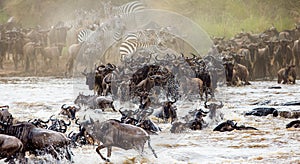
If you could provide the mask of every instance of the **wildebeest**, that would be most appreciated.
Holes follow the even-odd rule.
[[[177,114],[176,110],[177,110],[176,106],[173,106],[173,105],[176,101],[176,100],[174,101],[170,101],[164,102],[163,106],[161,110],[162,111],[158,111],[160,112],[156,114],[156,117],[163,119],[167,123],[170,118],[171,125],[177,118]]]
[[[190,129],[193,130],[202,130],[204,122],[203,117],[205,117],[207,113],[208,112],[205,112],[201,109],[197,110],[196,111],[193,121],[190,122]]]
[[[146,110],[150,107],[151,103],[151,101],[149,97],[149,93],[147,92],[141,92],[137,94],[140,94],[140,103],[139,108],[142,109],[146,109]]]
[[[286,125],[286,128],[292,128],[290,127],[296,128],[300,128],[300,120],[295,120],[293,121],[292,121]]]
[[[13,119],[13,118],[12,114],[8,111],[8,107],[9,106],[1,106],[3,107],[7,107],[7,108],[2,108],[2,110],[0,112],[0,121],[8,123],[12,123]]]
[[[68,27],[63,24],[65,23],[60,21],[54,26],[52,28],[49,33],[49,37],[50,45],[53,46],[58,46],[59,51],[59,55],[61,55],[63,47],[66,45],[66,39],[68,30],[70,30],[72,26]]]
[[[44,66],[46,70],[50,69],[54,71],[57,71],[59,66],[59,61],[60,63],[59,58],[59,51],[58,47],[54,46],[50,47],[42,47],[41,49],[41,53],[44,59]]]
[[[251,109],[253,110],[245,113],[246,117],[247,115],[262,116],[266,116],[270,114],[271,114],[275,117],[279,116],[278,115],[278,111],[274,108],[270,107],[260,107],[258,108]]]
[[[84,95],[81,93],[79,93],[79,94],[73,103],[79,106],[84,105],[91,109],[102,109],[102,111],[103,111],[108,108],[110,108],[114,111],[116,111],[115,107],[114,107],[112,98],[108,97],[92,95]]]
[[[300,118],[300,110],[288,110],[284,111],[280,111],[279,113],[280,117],[293,119],[297,119]]]
[[[280,83],[287,84],[295,84],[296,82],[296,74],[295,65],[290,65],[284,68],[282,68],[277,72],[278,80],[277,79],[278,84],[282,84]]]
[[[126,150],[131,149],[135,149],[142,153],[144,149],[144,145],[148,140],[148,146],[151,150],[155,157],[158,158],[154,150],[150,144],[150,137],[146,131],[139,127],[127,124],[124,124],[117,120],[111,119],[103,122],[95,121],[91,119],[81,123],[81,130],[85,132],[82,134],[87,134],[103,144],[98,145],[96,151],[100,156],[104,160],[109,162],[109,159],[104,157],[100,152],[100,149],[107,148],[107,157],[111,157],[112,148],[113,146],[121,148]]]
[[[76,106],[66,106],[66,104],[63,104],[61,107],[61,111],[62,112],[58,113],[64,115],[69,116],[67,117],[73,120],[75,119],[76,112],[80,110],[80,106],[78,109]]]
[[[44,121],[41,119],[38,118],[34,119],[33,120],[31,119],[27,121],[31,123],[37,127],[41,128],[48,129],[48,127],[47,123],[49,123],[50,119],[46,120],[48,121]]]
[[[23,145],[21,141],[17,138],[16,137],[3,134],[0,134],[0,160],[6,158],[5,162],[14,163],[14,158],[16,158],[19,152],[22,151],[23,147]]]
[[[222,132],[236,130],[259,130],[253,127],[250,127],[242,125],[241,126],[237,126],[237,123],[236,123],[231,120],[226,120],[228,121],[223,122],[213,129],[213,131],[218,131]]]
[[[202,101],[203,99],[203,92],[205,91],[203,85],[203,81],[201,79],[197,78],[187,78],[184,83],[182,83],[183,86],[182,87],[187,89],[185,94],[188,96],[192,96],[194,93],[199,95],[199,97],[200,97]]]
[[[139,110],[134,111],[128,110],[123,111],[119,110],[119,111],[121,114],[122,115],[121,120],[120,122],[122,123],[134,125],[143,128],[147,133],[152,134],[158,134],[155,132],[161,131],[161,129],[151,121],[148,117],[153,111],[150,111],[150,112],[146,110],[141,111]]]
[[[27,72],[31,71],[32,68],[33,70],[35,75],[37,72],[38,63],[37,54],[38,56],[37,48],[39,45],[37,43],[33,42],[29,42],[25,44],[23,48],[23,51],[25,59],[24,58],[25,62],[25,71]]]
[[[300,69],[300,39],[297,40],[296,41],[295,39],[294,44],[292,48],[292,52],[294,59],[294,63],[297,67],[298,68],[296,69]],[[299,74],[299,70],[298,71]]]
[[[68,126],[72,125],[71,124],[71,122],[69,119],[69,123],[66,123],[63,119],[51,118],[55,115],[52,115],[49,119],[51,121],[51,125],[48,128],[48,130],[50,130],[58,132],[65,133],[67,130]]]
[[[23,144],[23,148],[21,152],[22,159],[19,159],[22,161],[24,158],[26,150],[27,151],[32,154],[39,155],[40,153],[45,154],[49,153],[50,154],[55,158],[57,159],[61,159],[65,157],[66,159],[71,160],[72,154],[72,153],[69,146],[70,145],[70,141],[64,134],[57,132],[41,128],[37,128],[32,124],[27,122],[23,122],[12,125],[13,124],[9,124],[2,122],[0,122],[1,127],[1,133],[9,135],[14,136],[21,140]]]
[[[224,63],[226,79],[227,83],[228,86],[235,85],[239,85],[241,80],[242,81],[244,82],[244,85],[250,85],[249,81],[249,73],[248,68],[243,65],[233,62],[228,62]]]
[[[111,83],[111,77],[107,77],[106,81],[104,83],[103,81],[106,76],[107,75],[113,72],[116,68],[116,67],[114,64],[108,63],[105,65],[100,65],[96,67],[95,68],[95,69],[90,71],[88,73],[86,68],[82,73],[86,78],[86,85],[88,85],[90,90],[94,90],[97,94],[97,95],[102,96],[104,95],[105,96],[103,92],[104,91],[103,84],[106,88],[105,93],[106,95],[109,91],[111,94],[111,87],[105,84]]]
[[[185,129],[189,128],[189,123],[185,123],[178,121],[179,122],[174,122],[172,125],[171,129],[170,130],[171,133],[180,133],[185,131]]]
[[[80,49],[82,44],[73,44],[69,46],[68,51],[68,59],[66,65],[66,70],[65,75],[67,76],[71,76],[72,73],[73,75],[73,69],[77,70],[77,68],[75,64],[74,66],[75,62],[75,61],[77,57],[77,55]]]

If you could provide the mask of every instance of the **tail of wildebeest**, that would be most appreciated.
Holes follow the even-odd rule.
[[[148,146],[151,150],[153,154],[156,158],[158,158],[155,152],[150,143],[151,139],[150,140],[150,136],[148,136]]]

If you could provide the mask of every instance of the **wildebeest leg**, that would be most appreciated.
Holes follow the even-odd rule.
[[[110,147],[107,147],[107,157],[110,157],[111,155],[112,150],[112,146],[108,146]]]
[[[25,152],[21,152],[17,154],[17,158],[19,162],[19,164],[27,164],[28,163],[28,159],[26,158],[25,157]]]
[[[100,151],[102,149],[106,147],[103,145],[101,145],[96,148],[96,152],[99,154],[102,159],[108,162],[110,162],[109,159],[108,159],[104,157],[103,156]],[[108,150],[109,150],[109,149],[108,148]],[[108,154],[109,154],[109,153],[108,152]]]
[[[10,163],[8,164],[15,164],[14,157],[12,156],[7,157],[4,161],[4,162]]]
[[[150,136],[148,139],[148,146],[151,150],[153,154],[156,158],[158,158],[155,152],[150,143]]]
[[[72,157],[72,155],[74,155],[69,146],[66,146],[65,150],[66,148],[66,154],[65,155],[66,159],[72,162],[73,162]]]
[[[113,104],[113,102],[111,102],[110,105],[115,113],[116,112],[118,111],[116,110]]]
[[[49,147],[48,148],[49,153],[54,157],[54,158],[59,160],[58,152],[57,152],[53,146],[51,146]]]

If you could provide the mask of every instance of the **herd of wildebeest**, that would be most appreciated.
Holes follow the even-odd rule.
[[[82,75],[86,76],[86,83],[89,89],[94,91],[94,95],[86,95],[80,93],[74,102],[75,106],[62,105],[60,114],[68,116],[69,122],[51,116],[47,121],[39,118],[24,121],[20,121],[12,116],[7,105],[1,106],[0,117],[0,158],[12,164],[17,160],[21,163],[26,163],[26,153],[37,155],[51,154],[55,159],[66,159],[72,161],[72,149],[85,144],[97,145],[96,151],[104,161],[109,161],[113,146],[127,150],[136,149],[142,153],[146,142],[156,158],[157,156],[150,143],[150,135],[158,135],[162,129],[149,118],[153,115],[165,123],[172,123],[170,133],[181,133],[187,129],[200,130],[206,126],[203,117],[218,118],[218,109],[223,107],[223,103],[217,104],[209,101],[215,98],[215,91],[218,85],[224,84],[230,87],[241,87],[245,85],[251,85],[250,81],[257,80],[272,80],[277,74],[278,84],[284,84],[291,85],[296,83],[296,78],[300,68],[300,25],[296,25],[294,29],[286,30],[280,32],[273,26],[262,33],[256,34],[243,31],[227,41],[223,38],[213,38],[213,47],[207,54],[202,57],[196,54],[171,54],[155,55],[142,51],[130,57],[123,57],[119,65],[108,63],[98,65],[92,70],[82,70]],[[25,35],[16,29],[1,26],[1,40],[0,69],[4,69],[3,62],[8,54],[13,54],[14,65],[16,69],[20,66],[19,61],[23,62],[25,70],[30,72],[34,58],[30,59],[37,49],[40,49],[47,62],[53,62],[51,54],[61,54],[62,50],[65,45],[65,40],[67,28],[61,24],[57,24],[50,32],[39,29],[30,29]],[[83,108],[89,109],[110,109],[114,112],[120,112],[120,119],[109,119],[105,121],[94,120],[85,116],[81,119],[75,114]],[[206,110],[198,109],[192,110],[185,116],[178,116],[175,103],[186,98],[191,99],[196,98],[203,102]],[[299,113],[281,113],[274,108],[268,107],[261,107],[248,111],[245,115],[265,116],[271,114],[275,117],[279,116],[291,118],[299,118]],[[215,126],[214,131],[250,130],[258,130],[257,128],[240,125],[231,120],[227,120]],[[116,109],[113,102],[118,100],[120,104],[130,102],[138,105],[137,109]],[[286,128],[300,128],[300,120],[295,120],[286,125]],[[76,123],[79,131],[66,134],[71,124],[71,120]],[[45,47],[41,44],[43,39],[49,40],[53,47]],[[107,158],[102,155],[100,149],[107,148]],[[281,105],[299,105],[299,102],[291,102]],[[154,108],[159,108],[159,111],[154,112]],[[60,60],[58,55],[55,60]]]

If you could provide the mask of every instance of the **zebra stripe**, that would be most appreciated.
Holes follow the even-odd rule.
[[[119,16],[123,16],[130,15],[132,13],[144,10],[145,8],[144,4],[138,1],[133,1],[120,6],[113,6],[112,7],[111,2],[104,4],[104,10],[107,17],[110,18],[110,17],[118,15]]]
[[[77,39],[79,43],[86,42],[93,32],[92,30],[88,29],[83,29],[78,33],[77,38]]]
[[[107,23],[102,23],[101,25],[96,28],[96,30],[92,30],[87,28],[83,29],[78,33],[77,38],[77,39],[79,43],[86,42],[95,42],[100,41],[97,39],[99,39],[101,34],[104,34],[109,32],[110,31],[109,26]]]
[[[132,1],[134,2],[130,2],[121,6],[113,8],[113,11],[116,10],[116,14],[121,15],[125,15],[131,13],[137,12],[145,9],[145,7],[141,2],[137,1]]]
[[[119,49],[121,57],[122,56],[130,55],[136,52],[138,48],[148,48],[152,46],[157,45],[157,39],[153,39],[149,40],[150,39],[146,36],[145,36],[143,32],[139,32],[135,33],[131,33],[126,36],[124,40],[121,44]]]

